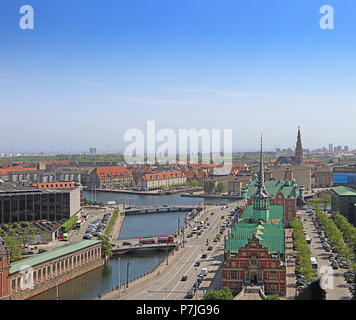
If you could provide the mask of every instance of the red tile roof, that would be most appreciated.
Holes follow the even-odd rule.
[[[124,177],[132,177],[132,175],[131,171],[126,168],[122,166],[105,166],[103,167],[96,167],[94,170],[94,171],[99,177],[100,178],[105,178]]]
[[[29,167],[30,168],[18,167],[9,167],[11,168],[0,169],[0,175],[6,175],[10,172],[16,172],[33,171],[37,171],[37,168]]]
[[[40,189],[62,189],[75,188],[75,182],[48,182],[46,183],[36,183],[32,185]]]
[[[173,170],[175,171],[157,173],[145,174],[142,178],[147,181],[156,180],[173,179],[171,178],[181,177],[185,176],[182,172],[178,170]]]

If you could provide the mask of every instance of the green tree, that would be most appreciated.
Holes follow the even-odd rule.
[[[109,243],[109,238],[105,235],[104,235],[97,237],[101,240],[102,240],[101,248],[102,256],[103,258],[108,256],[111,257],[112,255],[112,251],[111,253],[112,246],[110,242]]]
[[[230,289],[227,287],[225,287],[221,290],[212,290],[207,293],[203,298],[203,300],[233,300],[233,296]]]
[[[280,298],[278,294],[273,294],[275,295],[270,295],[266,296],[266,300],[280,300]]]
[[[223,182],[219,182],[216,187],[216,193],[223,193],[225,190],[225,186]]]
[[[8,247],[10,254],[10,261],[11,263],[19,260],[22,258],[21,241],[21,240],[11,236],[7,236],[3,237],[3,239],[6,244],[7,248]]]

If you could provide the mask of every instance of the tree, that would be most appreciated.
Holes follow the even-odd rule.
[[[225,287],[221,290],[212,290],[207,293],[203,298],[203,300],[233,300],[233,296],[230,289],[227,287]]]
[[[278,294],[273,294],[275,295],[270,295],[266,296],[266,300],[279,300],[280,298]]]
[[[101,240],[102,240],[101,248],[102,256],[103,258],[107,256],[111,257],[112,253],[111,251],[112,247],[111,243],[109,242],[109,238],[105,235],[104,235],[97,237]]]
[[[8,247],[10,254],[10,261],[11,263],[19,260],[22,258],[21,241],[19,241],[21,240],[11,236],[5,236],[7,237],[3,237],[4,242],[5,242],[7,247]]]
[[[219,182],[216,187],[216,193],[223,193],[225,190],[225,186],[223,182]]]

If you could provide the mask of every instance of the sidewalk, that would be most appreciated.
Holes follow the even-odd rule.
[[[284,299],[288,300],[292,300],[295,298],[296,292],[296,288],[295,267],[295,258],[293,255],[293,230],[291,229],[285,229],[285,245],[286,267],[286,296]]]

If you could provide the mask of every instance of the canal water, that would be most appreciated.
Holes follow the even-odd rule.
[[[151,252],[131,253],[120,256],[120,262],[117,257],[111,258],[105,265],[59,286],[59,298],[62,300],[89,300],[93,299],[117,286],[119,282],[119,277],[122,285],[131,280],[150,271],[158,265],[166,256],[166,252],[156,251]],[[138,215],[130,215],[126,216],[120,233],[119,239],[128,239],[146,236],[173,235],[178,229],[178,218],[180,229],[184,224],[184,218],[188,212],[172,212],[168,213],[161,213]],[[120,203],[143,206],[162,205],[173,205],[184,204],[197,205],[204,202],[203,198],[196,198],[182,197],[178,194],[163,196],[129,195],[117,193],[96,192],[96,200],[105,202],[114,200]],[[54,288],[32,298],[35,300],[52,300],[56,299],[56,289]],[[217,204],[226,203],[230,201],[224,199],[218,200],[205,199],[206,203]],[[92,200],[92,192],[84,192],[84,196]],[[120,278],[119,275],[119,262],[120,264]]]

